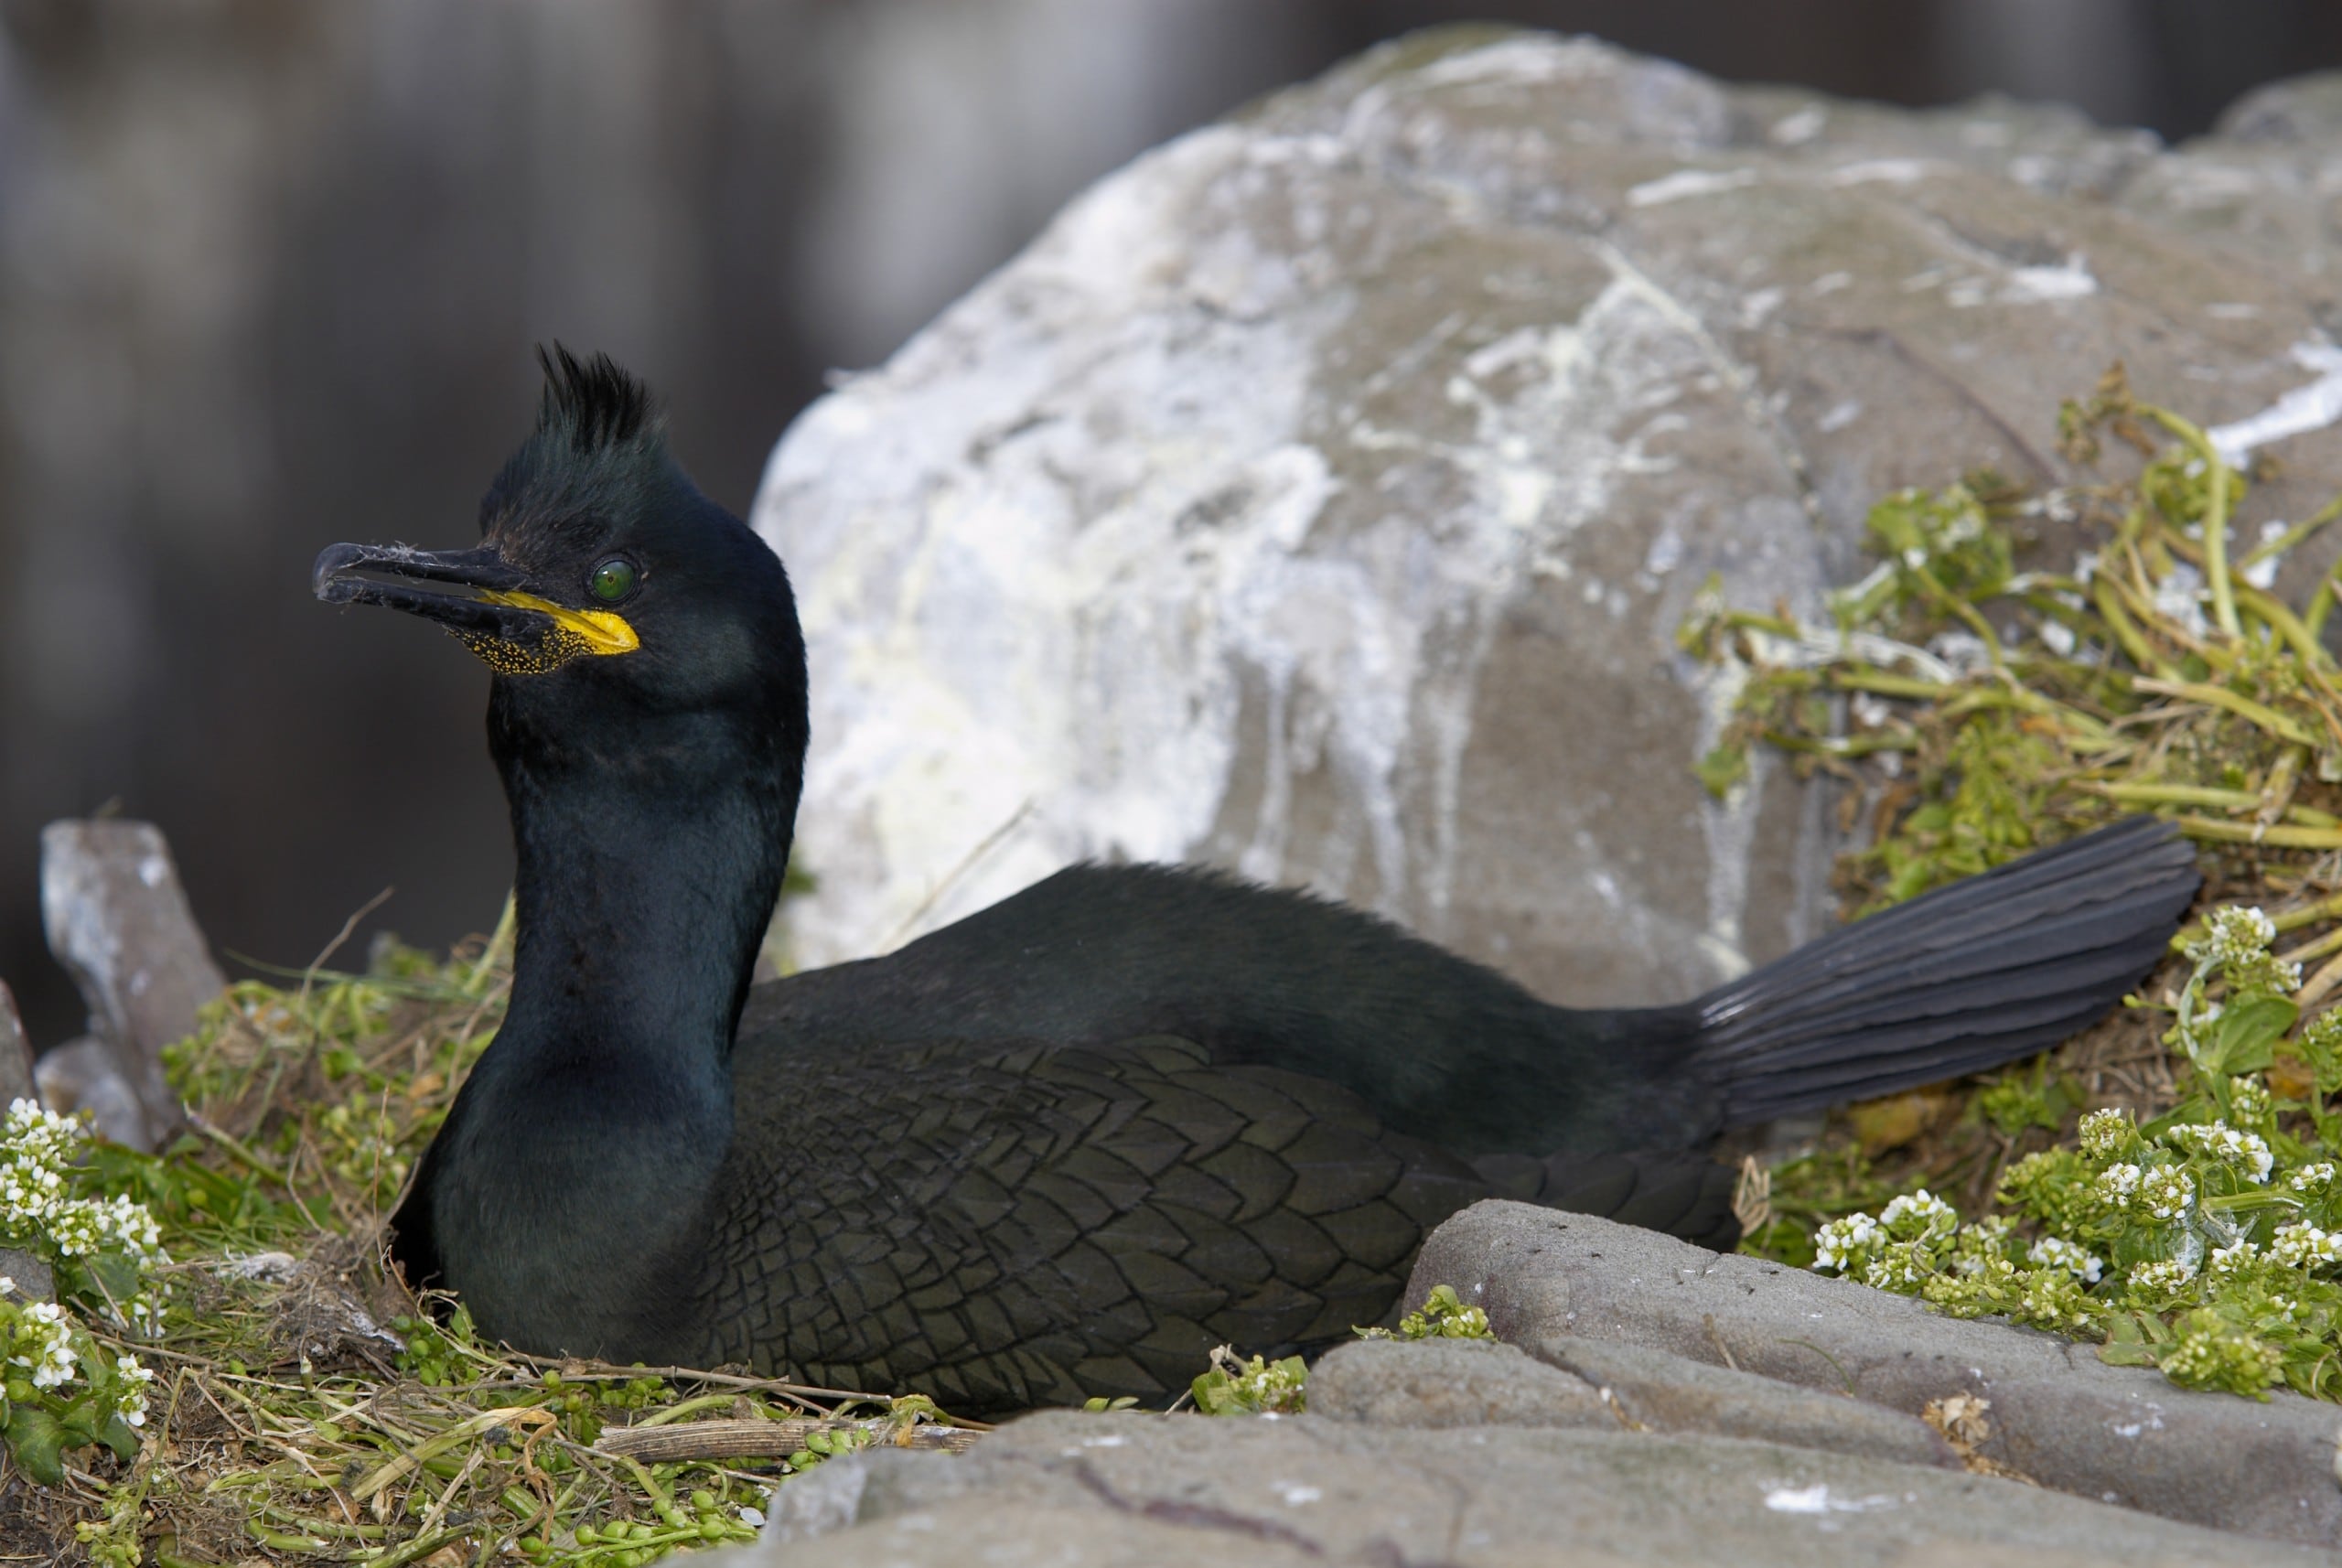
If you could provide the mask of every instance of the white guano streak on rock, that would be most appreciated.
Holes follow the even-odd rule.
[[[1626,199],[1630,207],[1642,208],[1744,188],[1757,183],[1758,174],[1752,169],[1720,171],[1689,168],[1628,188]]]
[[[1759,754],[1752,758],[1748,775],[1724,800],[1703,803],[1702,823],[1708,848],[1707,929],[1701,945],[1724,977],[1735,977],[1750,968],[1745,949],[1745,916],[1750,861],[1770,759]],[[1794,482],[1808,520],[1819,521],[1818,504],[1800,450],[1760,397],[1752,372],[1735,358],[1695,313],[1608,242],[1592,240],[1589,243],[1617,279],[1696,346]],[[1689,679],[1702,701],[1703,718],[1694,757],[1714,746],[1722,736],[1736,691],[1720,670],[1693,671]]]
[[[1935,175],[1949,172],[1947,166],[1934,160],[1910,157],[1889,157],[1860,160],[1840,166],[1829,171],[1825,180],[1828,185],[1841,188],[1875,183],[1907,185]]]
[[[2342,349],[2319,337],[2296,344],[2290,353],[2295,363],[2317,375],[2315,381],[2287,392],[2273,405],[2244,419],[2209,429],[2205,434],[2223,461],[2235,466],[2256,448],[2290,436],[2326,428],[2342,419]]]
[[[2002,298],[2010,303],[2067,300],[2092,296],[2100,288],[2082,254],[2078,252],[2069,255],[2062,264],[2019,266],[2009,272],[2009,285]]]
[[[1774,1511],[1812,1515],[1825,1515],[1832,1512],[1863,1512],[1896,1507],[1896,1499],[1884,1494],[1852,1498],[1832,1497],[1826,1482],[1800,1487],[1778,1487],[1767,1491],[1764,1506]]]
[[[1722,982],[1737,978],[1753,967],[1746,952],[1744,913],[1747,881],[1746,858],[1752,851],[1758,805],[1771,760],[1759,753],[1752,757],[1748,772],[1728,789],[1724,800],[1702,802],[1702,822],[1710,854],[1706,893],[1707,929],[1701,934],[1701,942]],[[1694,671],[1690,680],[1701,707],[1697,752],[1703,757],[1721,741],[1749,677],[1748,668],[1735,658]]]
[[[1685,344],[1720,377],[1792,470],[1799,466],[1737,364],[1692,311],[1607,245],[1612,281],[1575,321],[1526,329],[1467,355],[1444,321],[1392,356],[1391,374],[1445,387],[1474,424],[1463,439],[1373,428],[1357,415],[1356,388],[1313,386],[1310,369],[1348,307],[1252,238],[1279,159],[1253,133],[1215,128],[1174,143],[1072,206],[1013,271],[979,288],[894,360],[811,410],[777,451],[758,510],[758,527],[791,564],[803,602],[814,688],[814,734],[800,842],[822,882],[799,923],[800,961],[836,961],[945,924],[1080,858],[1179,859],[1193,854],[1219,822],[1245,874],[1277,880],[1287,873],[1295,783],[1318,769],[1338,780],[1318,890],[1351,895],[1353,855],[1371,856],[1376,906],[1440,934],[1459,854],[1458,807],[1477,687],[1506,604],[1535,559],[1562,560],[1574,532],[1606,510],[1619,478],[1664,466],[1625,426],[1679,394]],[[1371,489],[1406,465],[1449,468],[1466,493],[1441,516],[1373,517]],[[1710,900],[1720,965],[1735,971],[1746,865],[1715,865]],[[1243,732],[1264,751],[1256,815],[1220,822]],[[1712,829],[1712,863],[1746,854],[1755,793]],[[1344,526],[1320,540],[1312,530],[1338,494]]]
[[[1097,848],[1064,822],[1084,803],[1069,761],[1073,683],[1085,676],[1069,608],[1097,594],[1075,547],[1113,531],[1091,497],[1072,493],[1051,446],[1083,442],[1087,417],[1140,400],[1180,333],[1226,345],[1185,376],[1201,412],[1123,446],[1130,491],[1186,455],[1166,446],[1208,444],[1241,461],[1297,419],[1299,348],[1282,328],[1198,313],[1162,281],[1180,200],[1242,149],[1241,136],[1222,127],[1183,139],[1067,210],[1014,281],[984,285],[878,371],[814,405],[776,451],[758,505],[758,531],[788,558],[799,587],[812,663],[814,733],[800,841],[827,877],[800,933],[807,962],[860,956],[895,934],[931,888],[1008,822],[1017,826],[934,904],[929,924],[953,918]],[[1224,791],[1229,756],[1175,732],[1150,758],[1173,783],[1155,798],[1208,806]],[[1161,822],[1159,810],[1122,811],[1117,826],[1139,854],[1172,854],[1193,835],[1192,821]],[[1113,321],[1122,352],[1076,360],[1059,345],[1085,317]],[[1154,693],[1141,689],[1123,708],[1133,726],[1161,716],[1130,711]],[[1223,291],[1242,288],[1225,258],[1212,281]],[[984,343],[984,375],[966,376],[964,357]],[[1125,285],[1103,298],[1085,273]],[[1193,497],[1155,495],[1173,513]],[[851,490],[827,482],[840,471],[858,476]]]
[[[1597,238],[1585,242],[1615,276],[1638,293],[1697,346],[1713,369],[1735,394],[1751,425],[1758,431],[1797,486],[1809,517],[1818,521],[1820,514],[1807,467],[1800,450],[1763,401],[1754,373],[1727,349],[1693,309],[1670,292],[1614,244]]]

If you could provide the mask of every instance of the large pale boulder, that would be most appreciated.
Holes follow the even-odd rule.
[[[1683,997],[1810,936],[1827,918],[1835,826],[1822,791],[1764,760],[1728,801],[1711,800],[1690,769],[1715,736],[1732,691],[1675,651],[1671,635],[1711,572],[1743,603],[1818,611],[1823,590],[1863,572],[1862,518],[1879,492],[1990,464],[2027,481],[2073,478],[2053,447],[2055,409],[2121,358],[2142,390],[2220,424],[2234,448],[2278,439],[2289,470],[2251,516],[2290,515],[2342,475],[2342,362],[2321,331],[2329,240],[2294,208],[2342,143],[2314,90],[2258,100],[2249,134],[2174,152],[2060,112],[1995,103],[1920,114],[1720,83],[1586,40],[1471,31],[1405,40],[1150,154],[1079,199],[1035,243],[874,372],[848,380],[799,419],[772,457],[755,521],[792,567],[811,641],[815,742],[799,843],[821,889],[793,909],[798,958],[818,963],[886,949],[1082,857],[1204,861],[1351,899],[1576,1003]]]

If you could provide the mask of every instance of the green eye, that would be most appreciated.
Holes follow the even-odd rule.
[[[594,570],[589,579],[589,590],[596,598],[607,603],[616,603],[628,597],[635,590],[639,576],[638,569],[632,563],[622,558],[611,558],[601,563]]]

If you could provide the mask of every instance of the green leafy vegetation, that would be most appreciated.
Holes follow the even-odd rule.
[[[1300,1413],[1305,1407],[1307,1369],[1301,1356],[1292,1356],[1271,1361],[1259,1355],[1241,1359],[1227,1346],[1213,1350],[1210,1367],[1193,1380],[1190,1391],[1196,1410],[1207,1416],[1254,1415],[1273,1413]]]
[[[0,1514],[0,1556],[113,1564],[359,1563],[381,1568],[511,1561],[629,1568],[681,1550],[752,1539],[774,1484],[868,1443],[938,1437],[950,1420],[927,1399],[811,1389],[732,1372],[538,1360],[482,1341],[460,1306],[415,1301],[394,1283],[376,1252],[379,1221],[501,1018],[510,926],[446,962],[392,946],[362,974],[311,973],[286,986],[238,983],[168,1059],[197,1130],[157,1157],[86,1141],[76,1125],[26,1106],[11,1113],[0,1155],[0,1245],[27,1250],[54,1268],[59,1302],[0,1304],[0,1346],[5,1346],[5,1445],[20,1477]],[[610,1442],[711,1418],[771,1434],[745,1451],[779,1457],[661,1459]]]
[[[1412,1341],[1431,1338],[1497,1339],[1483,1308],[1464,1305],[1453,1286],[1442,1283],[1432,1288],[1422,1309],[1404,1315],[1395,1331],[1378,1327],[1357,1327],[1353,1332],[1362,1338],[1394,1338]]]
[[[1681,639],[1738,685],[1735,717],[1699,774],[1720,795],[1743,785],[1753,747],[1770,745],[1842,780],[1848,825],[1867,815],[1877,829],[1872,847],[1849,858],[1843,887],[1857,909],[1888,905],[2133,811],[2162,813],[2203,846],[2209,883],[2198,917],[2123,1017],[2057,1053],[1956,1096],[1905,1096],[1842,1117],[1821,1147],[1775,1167],[1743,1249],[1920,1296],[1955,1316],[1992,1315],[2100,1342],[2105,1360],[2158,1367],[2175,1382],[2261,1397],[2274,1385],[2342,1400],[2342,1014],[2326,1008],[2342,976],[2342,693],[2320,634],[2337,590],[2328,573],[2296,607],[2273,591],[2277,564],[2342,512],[2341,499],[2298,525],[2264,521],[2256,544],[2236,547],[2250,483],[2191,422],[2134,398],[2118,371],[2060,418],[2067,454],[2093,464],[2110,435],[2142,456],[2136,477],[2030,496],[1990,475],[1882,499],[1869,518],[1880,564],[1830,602],[1829,624],[1728,608],[1713,583]],[[2024,569],[2029,534],[2054,531],[2084,546],[2071,573]]]
[[[47,1272],[58,1301],[38,1299],[30,1269],[21,1283],[0,1269],[0,1439],[9,1458],[36,1482],[61,1484],[68,1455],[101,1444],[125,1461],[137,1454],[154,1373],[134,1356],[100,1344],[83,1322],[90,1317],[123,1334],[155,1326],[157,1310],[145,1276],[149,1264],[163,1261],[157,1225],[144,1206],[123,1197],[93,1196],[94,1174],[78,1162],[85,1137],[78,1123],[20,1098],[0,1118],[0,1241]]]

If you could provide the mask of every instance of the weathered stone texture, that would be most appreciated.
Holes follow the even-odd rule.
[[[1622,1563],[1779,1568],[1967,1563],[2304,1565],[2331,1559],[2303,1548],[2220,1535],[2072,1497],[1966,1473],[1727,1438],[1496,1427],[1420,1430],[1302,1418],[1226,1420],[1049,1413],[1023,1419],[960,1457],[876,1453],[843,1462],[865,1470],[854,1527],[842,1533],[762,1542],[720,1568],[790,1568],[799,1563],[928,1564],[940,1554],[1006,1567],[1097,1563],[1151,1568],[1215,1561],[1354,1564],[1443,1563],[1463,1568],[1588,1568]]]
[[[984,905],[1079,857],[1200,859],[1359,902],[1579,1004],[1681,998],[1819,929],[1834,835],[1817,794],[1769,764],[1720,806],[1691,777],[1731,693],[1674,650],[1671,634],[1712,571],[1741,603],[1818,609],[1823,588],[1861,575],[1864,511],[1879,493],[1990,465],[2030,481],[2078,478],[2053,448],[2056,407],[2122,359],[2137,385],[2248,442],[2276,437],[2287,469],[2248,517],[2296,516],[2342,480],[2342,361],[2326,342],[2337,128],[2315,85],[2273,90],[2239,109],[2233,134],[2175,152],[2061,111],[1992,102],[1921,114],[1717,82],[1587,40],[1472,33],[1408,39],[1148,155],[1074,202],[1039,240],[892,359],[811,407],[776,451],[755,517],[795,574],[811,644],[815,738],[800,844],[822,882],[795,926],[805,961],[859,957]],[[2314,576],[2324,555],[2290,562],[2281,585]]]
[[[1448,1220],[1424,1244],[1409,1292],[1413,1302],[1442,1283],[1486,1311],[1499,1337],[1533,1348],[1557,1336],[1643,1347],[1918,1415],[1933,1401],[1961,1394],[1988,1399],[1991,1434],[1979,1451],[2046,1486],[2179,1520],[2301,1542],[2342,1542],[2342,1483],[2336,1471],[2342,1411],[2283,1391],[2265,1402],[2179,1389],[2154,1370],[2105,1366],[2092,1347],[1999,1324],[1944,1318],[1918,1301],[1745,1256],[1716,1254],[1654,1232],[1520,1204],[1487,1201]]]

